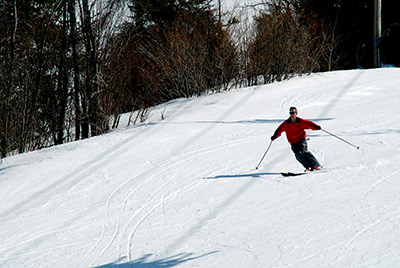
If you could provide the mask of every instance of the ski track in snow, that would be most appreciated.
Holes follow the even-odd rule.
[[[121,227],[120,219],[124,213],[128,201],[135,193],[148,184],[157,185],[157,182],[151,182],[152,179],[156,179],[168,173],[169,170],[190,160],[198,157],[204,154],[211,154],[218,150],[225,149],[231,146],[248,142],[258,138],[256,135],[250,138],[236,140],[220,145],[214,145],[195,150],[182,154],[173,153],[174,156],[148,169],[136,176],[127,180],[118,187],[109,197],[106,206],[106,218],[108,218],[111,200],[113,199],[122,188],[130,188],[128,184],[138,178],[142,179],[142,183],[127,195],[123,202],[123,206],[117,218],[118,222],[115,227],[115,231],[110,240],[103,248],[99,254],[93,254],[97,256],[90,265],[91,267],[97,261],[114,242],[119,234]],[[127,220],[126,223],[122,229],[122,234],[135,222],[136,222],[132,230],[133,230],[128,236],[127,256],[129,261],[132,261],[131,253],[132,241],[135,234],[140,225],[145,219],[165,202],[177,196],[183,192],[189,189],[200,181],[195,181],[181,187],[179,191],[175,191],[175,193],[167,196],[163,196],[162,200],[155,200],[155,196],[169,184],[174,178],[172,178],[165,182],[149,196],[142,207],[136,211],[134,215]],[[86,258],[95,251],[96,248],[101,248],[100,244],[105,236],[106,228],[104,222],[102,232],[100,237],[94,248],[89,251],[84,258]],[[145,178],[147,173],[151,173],[155,170],[163,166],[169,166],[166,168],[162,168],[159,172]],[[190,138],[186,144],[190,144],[192,140],[196,140],[203,135],[197,133],[196,137]],[[223,120],[230,111],[229,109],[217,120]],[[192,177],[195,173],[192,172],[182,178],[184,182],[187,177]],[[208,132],[211,128],[209,127],[202,131],[202,133]],[[120,248],[121,241],[124,236],[122,235],[118,244],[118,248]],[[137,220],[138,215],[143,214],[145,215]],[[247,97],[241,99],[241,101],[248,99]],[[156,205],[151,204],[156,202]],[[187,146],[181,146],[182,148]],[[177,150],[179,153],[180,149]]]
[[[109,218],[110,204],[112,199],[118,199],[115,197],[122,188],[130,188],[129,183],[139,178],[143,181],[134,190],[127,194],[123,202],[123,205],[118,216],[118,222],[115,227],[115,232],[110,240],[97,257],[101,257],[105,252],[117,238],[121,225],[120,220],[123,216],[129,199],[138,191],[147,185],[158,185],[157,182],[152,182],[151,179],[163,178],[170,170],[183,164],[187,161],[205,154],[211,154],[218,150],[232,146],[233,146],[251,141],[256,137],[249,139],[236,140],[223,145],[213,145],[172,157],[164,161],[134,177],[129,179],[119,186],[110,196],[106,205],[106,218]],[[128,228],[136,222],[132,232],[127,236],[129,237],[128,241],[127,252],[131,252],[131,242],[133,239],[135,233],[143,221],[156,209],[160,207],[163,203],[189,189],[199,183],[199,179],[186,185],[182,185],[180,189],[176,190],[176,184],[171,191],[175,189],[175,193],[167,196],[163,196],[161,200],[155,199],[155,196],[169,184],[174,178],[171,178],[165,182],[150,195],[143,206],[135,212],[135,214],[128,220],[122,229],[122,234],[126,234]],[[105,236],[106,229],[104,223],[102,234],[95,248],[99,247],[100,242]],[[187,174],[183,177],[182,181],[194,176],[196,172],[192,172]],[[137,220],[135,220],[143,211],[147,211],[144,216]],[[153,172],[158,169],[162,169],[155,173]],[[146,178],[146,174],[151,174],[151,175]],[[121,234],[121,241],[124,236]],[[123,243],[119,241],[118,245]],[[88,254],[92,253],[93,249]],[[154,206],[153,203],[157,203]]]
[[[297,78],[279,83],[186,100],[178,100],[154,108],[152,121],[147,124],[121,129],[100,137],[9,158],[0,167],[0,240],[0,267],[9,267],[204,267],[396,267],[400,260],[400,243],[395,239],[400,235],[399,160],[400,111],[398,106],[400,69],[379,69],[332,72]],[[301,171],[284,136],[275,141],[259,169],[254,169],[265,150],[273,131],[286,118],[289,106],[298,106],[301,117],[313,120],[324,128],[361,147],[357,150],[325,133],[309,131],[309,148],[326,167],[327,172],[283,179],[279,171]],[[166,120],[158,122],[157,111],[165,112]]]

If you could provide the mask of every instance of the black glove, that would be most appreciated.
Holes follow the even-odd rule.
[[[317,130],[321,130],[321,126],[318,125],[314,128]]]
[[[271,140],[273,141],[277,138],[274,134],[272,137],[271,135]]]

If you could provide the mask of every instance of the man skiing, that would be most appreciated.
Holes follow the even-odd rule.
[[[303,119],[297,116],[297,107],[290,107],[289,114],[290,112],[290,117],[281,124],[276,130],[274,134],[271,138],[272,141],[281,136],[282,132],[286,132],[287,140],[291,144],[291,148],[294,153],[296,158],[304,167],[308,171],[320,170],[321,166],[317,159],[313,155],[312,153],[308,151],[306,139],[306,133],[305,129],[321,130],[320,126],[311,121]]]

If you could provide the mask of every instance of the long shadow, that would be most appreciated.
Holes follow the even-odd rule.
[[[400,134],[400,129],[379,129],[381,130],[367,131],[361,131],[349,133],[344,133],[340,135],[351,136],[361,136],[376,135],[393,134]]]
[[[177,254],[173,256],[164,258],[157,260],[148,260],[153,254],[147,254],[140,258],[130,262],[120,263],[111,263],[100,266],[92,267],[95,268],[165,268],[172,267],[194,260],[219,252],[218,251],[214,251],[198,256],[193,256],[193,253],[183,253]]]
[[[12,166],[7,166],[1,167],[0,165],[0,172],[4,170],[6,170],[16,166],[17,166],[19,165],[16,165]]]
[[[131,136],[115,145],[111,148],[103,152],[83,163],[78,166],[68,173],[56,180],[52,183],[42,188],[21,200],[15,204],[11,207],[0,213],[0,217],[5,217],[12,213],[16,213],[20,210],[25,206],[40,199],[44,194],[54,193],[56,190],[66,186],[67,185],[75,183],[78,177],[84,178],[93,173],[93,171],[102,166],[113,158],[113,156],[118,155],[128,143],[137,138],[137,135],[131,135]]]
[[[354,76],[350,79],[349,80],[346,85],[343,86],[343,87],[337,94],[330,102],[321,113],[320,116],[321,117],[325,117],[329,112],[329,111],[333,109],[341,99],[349,90],[360,78],[364,73],[365,72],[359,71],[357,72],[356,72]]]
[[[228,121],[215,120],[213,121],[204,121],[184,122],[168,122],[165,124],[264,124],[266,123],[279,124],[283,122],[288,119],[256,119],[252,120],[248,120]],[[322,121],[333,120],[333,118],[319,118],[315,119],[307,119],[309,120],[319,122],[317,121]]]
[[[341,137],[350,137],[354,136],[358,137],[363,136],[380,135],[391,134],[400,134],[400,129],[385,129],[381,130],[371,131],[367,131],[349,132],[350,133],[345,132],[341,132],[335,133]],[[328,134],[322,134],[324,133],[318,134],[311,133],[306,135],[308,136],[306,137],[330,137],[330,135]]]
[[[224,175],[220,175],[213,177],[205,177],[202,179],[213,179],[230,178],[244,178],[248,177],[253,178],[259,178],[263,176],[271,176],[280,175],[280,173],[249,173],[247,174],[242,174]]]

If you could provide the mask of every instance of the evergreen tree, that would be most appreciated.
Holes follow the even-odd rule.
[[[388,64],[393,64],[398,67],[400,67],[399,36],[400,36],[400,18],[399,14],[400,6],[400,1],[386,0],[382,0],[382,36],[380,45],[381,59],[382,62]]]
[[[322,1],[318,0],[300,0],[302,6],[313,11],[324,24],[327,25],[338,39],[339,44],[337,50],[339,54],[340,58],[337,68],[340,69],[357,68],[359,65],[366,68],[373,67],[373,34],[374,0],[326,0]]]
[[[166,27],[170,25],[180,15],[189,13],[194,14],[199,13],[210,7],[209,4],[211,0],[197,0],[193,1],[187,0],[131,0],[130,9],[133,14],[134,21],[136,27],[141,28],[147,27],[153,25],[157,25],[162,27]]]

